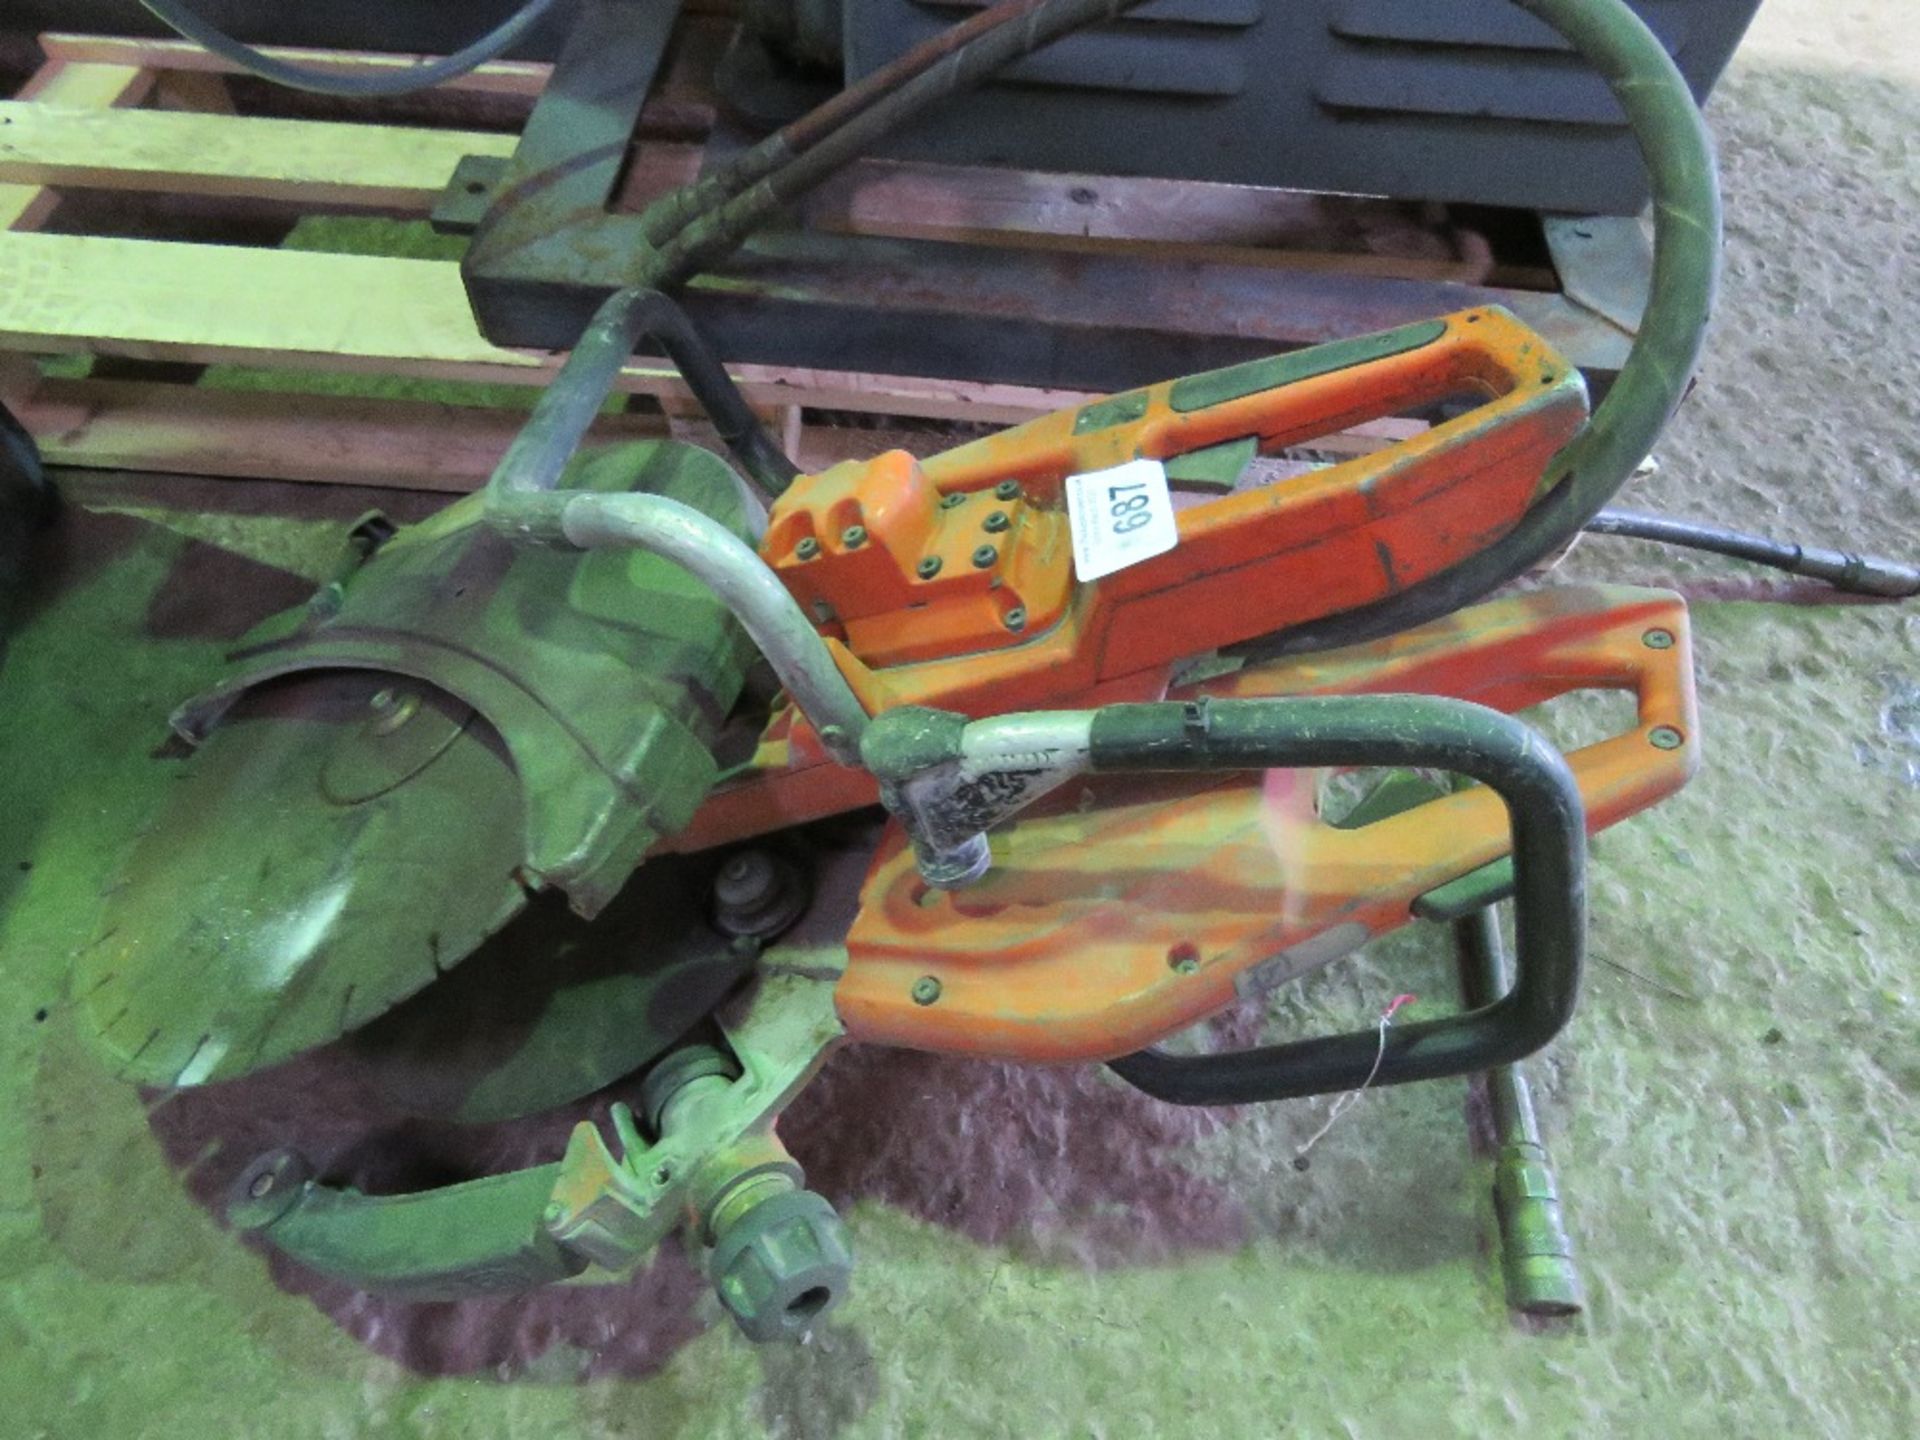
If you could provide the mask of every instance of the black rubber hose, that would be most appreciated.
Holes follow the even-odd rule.
[[[671,238],[690,221],[716,208],[785,165],[957,51],[988,32],[1024,20],[1047,4],[1049,0],[1001,0],[996,4],[942,30],[733,157],[718,164],[704,176],[661,197],[642,212],[641,222],[648,241],[657,244]]]
[[[1920,595],[1920,567],[1873,556],[1800,545],[1708,524],[1631,511],[1607,509],[1602,511],[1585,528],[1591,533],[1637,539],[1713,553],[1828,582],[1836,589],[1862,595],[1902,598]]]
[[[366,75],[327,72],[283,61],[226,34],[182,0],[140,0],[143,6],[177,33],[256,76],[287,87],[336,96],[367,97],[405,95],[463,76],[512,49],[554,6],[558,0],[530,0],[485,36],[451,55],[388,74]]]
[[[1003,19],[979,29],[958,47],[937,37],[888,69],[911,78],[856,108],[842,121],[823,130],[802,120],[809,138],[804,148],[761,175],[773,152],[763,151],[759,162],[734,176],[757,175],[753,183],[685,224],[673,238],[636,260],[634,283],[657,286],[681,282],[728,252],[777,210],[810,189],[925,109],[969,88],[1009,64],[1077,29],[1118,17],[1146,0],[1044,0],[1038,4],[1005,5]],[[922,64],[913,57],[928,52],[936,63]]]
[[[1511,0],[1559,31],[1602,76],[1625,113],[1650,175],[1654,218],[1654,258],[1650,296],[1639,333],[1614,384],[1585,427],[1552,461],[1544,480],[1554,486],[1501,540],[1445,571],[1381,600],[1235,647],[1235,653],[1255,660],[1343,646],[1397,633],[1451,613],[1516,579],[1571,540],[1592,520],[1647,454],[1685,392],[1698,356],[1717,284],[1721,221],[1715,165],[1700,109],[1666,49],[1621,0]]]
[[[650,240],[664,241],[637,258],[633,284],[604,300],[495,471],[487,489],[494,494],[551,490],[642,335],[658,339],[751,477],[772,497],[784,492],[798,468],[775,445],[686,316],[657,287],[684,278],[730,249],[780,205],[830,174],[913,113],[980,80],[1005,64],[1096,18],[1109,18],[1145,0],[1015,0],[955,29],[967,37],[958,45],[947,31],[888,67],[886,74],[904,79],[899,88],[882,93],[870,86],[821,108],[837,122],[824,126],[810,117],[789,127],[779,148],[756,147],[751,160],[728,171],[736,183],[749,176],[761,177],[711,210],[692,217],[690,196],[713,198],[712,182],[698,182],[662,198],[642,216]]]
[[[723,442],[755,483],[769,497],[778,498],[800,472],[768,434],[711,347],[678,304],[658,290],[619,290],[599,307],[556,378],[540,395],[534,410],[497,465],[489,489],[551,491],[591,425],[619,373],[643,337],[658,342],[714,424]]]

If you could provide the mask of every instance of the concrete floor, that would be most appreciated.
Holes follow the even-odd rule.
[[[1437,1084],[1367,1095],[1296,1172],[1286,1159],[1324,1114],[1316,1102],[1216,1117],[1172,1114],[1088,1072],[1028,1072],[874,1052],[839,1061],[793,1115],[793,1146],[849,1210],[862,1265],[855,1297],[804,1348],[754,1351],[728,1331],[673,1254],[633,1289],[456,1308],[377,1305],[270,1265],[223,1234],[203,1205],[215,1177],[290,1124],[343,1139],[352,1117],[303,1115],[300,1091],[256,1092],[252,1108],[159,1106],[101,1081],[65,1023],[62,978],[125,839],[154,805],[153,718],[210,674],[240,612],[272,603],[278,567],[317,574],[332,542],[323,518],[288,518],[291,491],[236,500],[233,486],[139,491],[80,486],[53,587],[11,648],[0,696],[0,1159],[0,1434],[27,1436],[1248,1436],[1910,1436],[1920,1432],[1920,1047],[1920,938],[1920,609],[1852,605],[1620,542],[1587,541],[1567,565],[1575,577],[1677,583],[1693,597],[1709,763],[1686,793],[1595,845],[1594,974],[1579,1018],[1536,1068],[1545,1117],[1593,1300],[1573,1329],[1535,1334],[1508,1322],[1488,1254],[1487,1170],[1467,1149],[1464,1085]],[[1699,385],[1633,502],[1913,555],[1920,536],[1920,55],[1904,2],[1771,0],[1713,104],[1729,214],[1726,292]],[[1265,1035],[1353,1026],[1393,991],[1449,992],[1435,937],[1410,934],[1287,992],[1257,1024]],[[507,1160],[552,1140],[520,1129],[490,1141]]]

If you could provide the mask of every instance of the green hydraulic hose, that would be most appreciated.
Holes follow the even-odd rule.
[[[1076,0],[1077,11],[1062,16],[1057,0],[1003,0],[953,25],[833,95],[828,100],[697,179],[660,197],[641,213],[642,228],[650,245],[665,242],[694,220],[734,199],[826,138],[832,137],[926,72],[967,48],[976,54],[967,64],[980,74],[976,42],[998,31],[997,47],[1018,36],[1013,49],[1001,49],[1006,56],[1044,44],[1047,37],[1084,24],[1097,13]],[[1030,30],[1037,16],[1052,16],[1045,30]],[[1127,0],[1110,8],[1115,13],[1142,0]]]
[[[729,442],[771,495],[780,493],[794,472],[753,417],[722,366],[690,363],[710,353],[660,287],[682,279],[731,250],[773,211],[824,178],[908,118],[1075,28],[1125,12],[1145,0],[1006,0],[933,38],[707,178],[664,195],[640,216],[647,243],[634,255],[627,285],[604,299],[486,485],[491,523],[523,536],[554,533],[561,502],[531,493],[551,490],[643,332],[660,338],[702,405],[713,412]]]
[[[656,287],[680,283],[733,249],[780,208],[802,195],[930,106],[973,87],[1011,63],[1089,25],[1117,19],[1146,0],[1012,0],[927,43],[839,98],[862,97],[857,107],[828,101],[840,117],[831,125],[815,125],[811,116],[780,133],[803,132],[796,154],[784,155],[765,142],[727,172],[738,189],[686,221],[669,237],[648,224],[649,239],[660,246],[638,257],[628,283]],[[670,195],[649,208],[645,218],[686,213]],[[900,82],[887,89],[875,83],[896,74]],[[928,56],[925,64],[906,64],[921,52]]]
[[[1625,113],[1650,175],[1654,218],[1654,258],[1649,300],[1638,336],[1615,382],[1585,427],[1551,462],[1542,484],[1552,487],[1505,537],[1468,559],[1385,599],[1284,630],[1236,649],[1249,658],[1266,658],[1357,643],[1439,619],[1518,578],[1585,528],[1646,456],[1689,385],[1717,286],[1721,231],[1720,203],[1714,158],[1699,108],[1668,52],[1622,0],[1511,0],[1561,33],[1604,79]]]

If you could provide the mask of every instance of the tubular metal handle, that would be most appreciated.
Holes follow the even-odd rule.
[[[1456,1016],[1391,1027],[1384,1040],[1372,1029],[1198,1057],[1173,1056],[1152,1048],[1110,1062],[1118,1075],[1154,1097],[1176,1104],[1217,1105],[1295,1098],[1358,1088],[1379,1063],[1371,1083],[1382,1086],[1470,1073],[1518,1060],[1547,1043],[1570,1018],[1578,993],[1586,939],[1584,809],[1574,777],[1557,751],[1527,725],[1497,711],[1458,700],[1403,695],[1121,705],[1098,712],[1090,736],[1095,770],[1205,770],[1378,765],[1446,769],[1483,782],[1500,795],[1509,812],[1515,870],[1516,980],[1509,993],[1490,1004]]]

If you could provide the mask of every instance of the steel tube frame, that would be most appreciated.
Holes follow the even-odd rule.
[[[1483,782],[1502,796],[1511,818],[1515,872],[1516,980],[1511,991],[1488,1004],[1448,1018],[1392,1026],[1384,1042],[1375,1028],[1221,1054],[1179,1057],[1151,1048],[1110,1063],[1120,1077],[1158,1099],[1184,1105],[1244,1104],[1355,1089],[1366,1083],[1381,1086],[1466,1074],[1516,1061],[1547,1043],[1572,1016],[1585,952],[1585,814],[1577,784],[1560,753],[1526,725],[1505,714],[1462,701],[1408,695],[1114,706],[1098,713],[1091,735],[1094,770],[1179,771],[1375,765],[1445,769]]]

